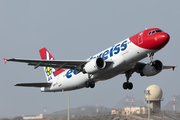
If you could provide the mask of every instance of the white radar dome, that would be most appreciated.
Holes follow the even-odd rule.
[[[150,86],[145,90],[150,90],[150,100],[161,100],[161,99],[163,95],[162,89],[158,86],[156,85],[152,85]],[[148,95],[145,94],[146,99],[148,100]]]

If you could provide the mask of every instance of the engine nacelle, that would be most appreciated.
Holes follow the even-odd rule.
[[[153,76],[161,72],[163,68],[163,65],[161,61],[157,60],[156,60],[151,63],[146,64],[142,70],[143,75],[148,76]]]
[[[91,74],[95,73],[100,70],[104,69],[106,65],[106,63],[103,58],[99,58],[101,57],[93,59],[92,60],[85,64],[84,69],[83,67],[83,72],[86,73],[90,73]]]

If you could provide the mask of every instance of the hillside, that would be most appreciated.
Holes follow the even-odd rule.
[[[173,112],[173,101],[172,100],[168,102],[162,109],[163,111],[172,112]],[[176,97],[176,101],[175,106],[176,112],[180,112],[180,95],[179,95],[177,96]]]
[[[115,109],[124,110],[124,109],[127,105],[126,98],[124,98],[118,102],[113,108]],[[146,106],[142,100],[136,100],[135,97],[133,101],[135,101],[133,103],[133,107]],[[131,107],[132,105],[132,101],[131,103],[132,100],[129,96],[128,98],[128,106]]]
[[[146,115],[127,115],[129,116],[125,115],[97,115],[93,116],[84,116],[70,117],[70,120],[148,120],[148,116]],[[155,115],[151,115],[151,120],[178,120],[180,119],[180,115],[170,114],[157,114]],[[42,120],[67,120],[67,117],[59,117],[57,118],[45,118]],[[0,119],[1,120],[23,120],[22,118],[18,117],[19,118],[9,119]]]
[[[107,108],[103,106],[98,106],[98,107],[94,105],[95,106],[84,106],[76,108],[71,108],[70,111],[70,116],[86,116],[101,115],[107,115],[111,114],[111,110],[116,109],[120,110],[124,110],[124,107],[126,107],[126,98],[124,98],[118,102],[113,108]],[[63,110],[52,113],[47,115],[47,116],[52,118],[61,117],[66,117],[67,115],[67,109],[65,110]],[[145,106],[145,105],[142,100],[138,100],[134,99],[134,107],[139,106]],[[128,104],[130,106],[132,105],[131,101],[129,101]],[[128,99],[131,100],[131,98]]]
[[[81,107],[75,108],[71,108],[70,111],[70,116],[87,116],[100,115],[104,114],[105,115],[110,114],[112,109],[111,108],[107,108],[103,106],[98,106],[98,111],[96,106],[83,106]],[[63,110],[61,111],[55,112],[47,115],[47,117],[55,118],[60,117],[66,117],[67,115],[67,110]]]

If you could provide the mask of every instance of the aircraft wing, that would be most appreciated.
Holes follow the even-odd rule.
[[[175,67],[178,67],[176,66],[163,66],[163,69],[172,69],[174,72]]]
[[[16,58],[6,59],[4,58],[6,64],[7,61],[11,61],[18,62],[28,63],[28,65],[34,66],[34,69],[38,68],[39,66],[48,67],[54,67],[58,69],[56,70],[60,70],[61,68],[70,69],[77,69],[75,70],[80,71],[82,70],[82,66],[83,66],[88,62],[90,61],[82,60],[40,60],[36,59],[38,60],[34,59],[14,59]],[[106,63],[112,63],[112,61],[106,61]]]
[[[66,60],[44,60],[28,59],[18,59],[13,58],[9,59],[4,59],[6,64],[6,61],[10,61],[19,62],[28,63],[28,65],[34,66],[34,70],[35,69],[40,66],[47,67],[55,67],[61,69],[61,68],[70,69],[75,68],[84,64],[88,62],[84,60],[78,61],[80,60],[72,60],[74,61]]]
[[[147,63],[137,62],[133,70],[139,73],[141,71],[138,71],[142,69],[140,68],[143,68],[146,64]],[[163,69],[172,69],[174,72],[175,67],[178,67],[176,66],[163,66]]]
[[[20,84],[16,84],[15,86],[19,86],[28,87],[50,87],[52,83],[18,83]]]

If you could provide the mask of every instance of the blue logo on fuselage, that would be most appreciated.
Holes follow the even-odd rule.
[[[121,51],[122,51],[126,50],[127,46],[127,40],[126,40],[121,44],[116,44],[116,45],[111,47],[111,48],[106,50],[102,53],[100,53],[100,54],[96,56],[90,57],[90,59],[92,59],[96,58],[101,57],[105,60],[109,58],[107,57],[112,57],[112,56],[117,54]]]
[[[90,59],[92,59],[96,58],[101,57],[105,60],[109,58],[107,57],[112,57],[112,56],[117,54],[121,51],[122,51],[126,50],[127,46],[127,41],[126,39],[123,43],[122,41],[122,44],[117,44],[114,46],[113,46],[109,49],[108,49],[96,56],[90,57]],[[66,74],[66,76],[68,79],[72,77],[73,73],[75,76],[77,73],[78,72],[71,69],[69,69]]]
[[[72,72],[75,76],[77,73],[77,71],[73,71],[72,69],[69,69],[66,74],[67,79],[68,78],[71,78],[72,76]]]

